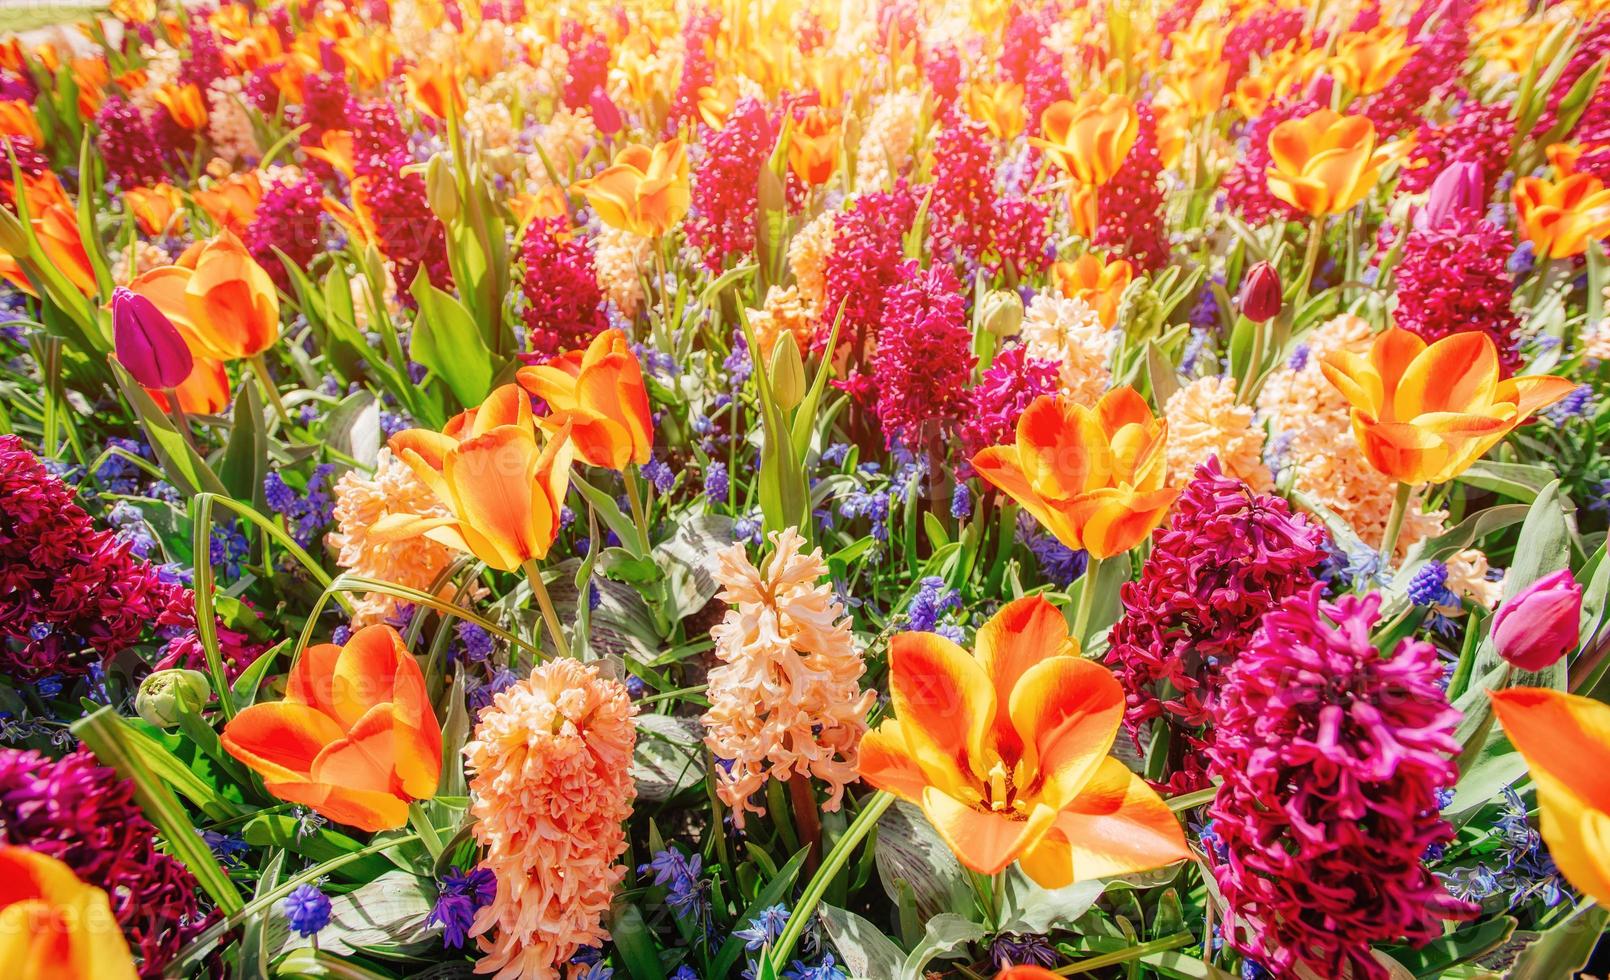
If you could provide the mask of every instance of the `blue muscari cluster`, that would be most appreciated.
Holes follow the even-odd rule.
[[[703,491],[712,506],[726,506],[730,490],[730,480],[727,468],[724,462],[717,460],[711,460],[705,471]]]
[[[1297,345],[1287,360],[1287,368],[1293,372],[1301,371],[1307,366],[1310,350],[1309,345],[1305,343]]]
[[[320,464],[314,469],[307,482],[304,492],[300,495],[288,485],[278,471],[269,473],[264,482],[264,498],[270,510],[282,516],[290,534],[303,548],[309,547],[324,529],[331,524],[334,505],[331,482],[336,469],[332,464]]]
[[[1433,560],[1427,562],[1418,569],[1407,586],[1407,594],[1410,601],[1419,606],[1443,606],[1459,604],[1459,599],[1446,585],[1448,570],[1444,562]]]
[[[1584,384],[1577,387],[1564,398],[1546,410],[1546,415],[1556,427],[1563,427],[1573,419],[1590,417],[1596,409],[1593,386]]]
[[[226,522],[215,523],[211,530],[209,545],[209,555],[215,574],[226,580],[239,579],[243,564],[250,555],[250,543],[240,523],[232,519]]]
[[[135,496],[141,493],[142,471],[131,461],[120,455],[109,455],[93,473],[105,493],[128,496]],[[106,442],[108,449],[118,448],[144,459],[150,459],[150,453],[144,444],[136,440],[120,437],[109,437]]]
[[[1034,519],[1025,512],[1019,512],[1016,533],[1017,541],[1027,547],[1034,556],[1041,572],[1048,580],[1065,588],[1082,575],[1087,565],[1088,557],[1085,552],[1071,549],[1064,545],[1052,535],[1040,529]]]
[[[739,329],[733,332],[731,353],[723,360],[723,368],[726,373],[732,388],[737,389],[742,387],[747,381],[752,371],[752,362],[743,332]]]
[[[685,856],[679,851],[668,847],[653,854],[649,862],[640,866],[637,872],[641,875],[652,875],[653,885],[667,889],[666,903],[680,917],[698,923],[702,928],[707,924],[709,915],[708,889],[710,883],[702,877],[702,858],[696,853]]]
[[[484,663],[494,651],[494,643],[492,637],[484,629],[469,621],[461,621],[454,627],[459,642],[455,655],[455,660],[474,663]]]
[[[493,901],[496,895],[496,881],[492,870],[478,866],[465,873],[456,868],[450,869],[438,883],[438,898],[427,920],[428,925],[442,925],[444,946],[453,949],[463,948],[470,928],[478,911]]]
[[[292,929],[299,935],[305,937],[314,935],[328,925],[331,913],[331,902],[314,884],[304,884],[292,891],[282,902],[281,907]]]
[[[1535,265],[1535,249],[1530,241],[1520,243],[1507,261],[1507,269],[1515,280],[1520,280],[1529,275]]]
[[[733,531],[735,541],[745,542],[757,546],[762,543],[763,518],[759,509],[749,514],[738,517],[734,522]]]
[[[1499,813],[1488,838],[1497,847],[1473,864],[1438,873],[1446,881],[1450,895],[1465,901],[1480,902],[1495,895],[1506,895],[1511,909],[1535,898],[1552,908],[1569,894],[1569,887],[1559,872],[1540,834],[1533,826],[1525,803],[1512,786],[1504,788]]]
[[[962,628],[952,623],[941,623],[941,618],[945,613],[961,609],[962,604],[960,592],[948,587],[944,579],[937,576],[928,576],[919,581],[919,589],[912,598],[907,610],[907,628],[912,631],[923,632],[935,632],[959,643],[964,639]]]
[[[139,558],[149,558],[156,549],[157,543],[155,536],[141,511],[135,506],[127,501],[118,501],[107,514],[107,522],[116,532],[119,539],[129,543],[130,552]]]
[[[1213,282],[1223,287],[1225,280],[1223,274],[1214,274],[1199,290],[1197,299],[1189,314],[1189,324],[1198,330],[1205,332],[1217,327],[1220,322],[1220,310],[1216,291],[1212,287]]]
[[[507,668],[497,668],[490,679],[468,692],[467,703],[472,713],[478,713],[491,704],[494,697],[518,681],[519,677]]]
[[[674,487],[676,483],[676,474],[668,464],[656,457],[651,455],[650,459],[642,465],[641,470],[644,477],[649,480],[657,491],[662,494],[669,493]]]
[[[1209,338],[1209,331],[1206,327],[1198,326],[1192,328],[1189,339],[1182,355],[1180,371],[1187,376],[1193,373]]]
[[[957,520],[964,520],[970,517],[972,513],[972,493],[965,482],[958,482],[952,492],[950,507],[951,516]]]

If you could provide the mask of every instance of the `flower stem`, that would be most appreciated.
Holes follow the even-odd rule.
[[[1410,483],[1399,482],[1381,544],[1380,560],[1382,571],[1390,569],[1396,546],[1407,512],[1414,488]]]
[[[534,558],[526,562],[523,567],[547,628],[559,656],[565,658],[571,657],[571,651],[563,633],[560,621],[549,594],[542,580],[540,568]]]
[[[789,918],[783,932],[771,952],[771,961],[779,976],[788,963],[794,948],[832,881],[843,868],[856,848],[872,829],[879,818],[894,801],[895,797],[885,791],[878,791],[869,800],[828,854],[822,865],[811,878]]]
[[[1073,633],[1083,649],[1086,644],[1086,633],[1095,601],[1101,560],[1091,557],[1087,561],[1075,614]]]
[[[1303,265],[1299,275],[1298,285],[1291,311],[1294,322],[1309,294],[1313,275],[1316,269],[1319,250],[1323,240],[1325,216],[1321,215],[1313,218],[1309,229]]]
[[[409,824],[418,834],[433,862],[439,858],[444,846],[439,835],[420,801],[414,801],[409,804]]]
[[[275,409],[278,416],[284,425],[290,426],[290,417],[271,376],[268,371],[264,355],[260,353],[250,358],[249,361],[260,384]]]
[[[623,472],[623,476],[628,498],[639,540],[640,556],[647,556],[651,549],[649,530],[646,512],[634,473],[630,472]]]

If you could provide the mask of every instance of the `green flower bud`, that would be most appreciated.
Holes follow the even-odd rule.
[[[460,202],[454,176],[448,167],[444,158],[438,155],[432,157],[427,166],[425,178],[427,197],[431,209],[443,223],[451,223],[460,212]]]
[[[168,669],[153,672],[143,680],[135,700],[136,709],[141,718],[158,728],[168,729],[176,727],[182,715],[201,712],[211,695],[211,686],[208,677],[201,672],[185,669]]]
[[[1024,307],[1021,297],[1013,290],[997,290],[988,291],[982,299],[981,320],[984,330],[999,338],[1006,338],[1014,336],[1019,332],[1024,315]]]
[[[796,339],[791,331],[783,331],[774,345],[771,354],[769,375],[774,397],[781,410],[790,411],[802,401],[806,388],[804,366]]]

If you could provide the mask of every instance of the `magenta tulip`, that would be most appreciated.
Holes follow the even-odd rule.
[[[147,388],[172,389],[184,382],[192,370],[193,358],[186,342],[166,315],[149,298],[119,286],[112,297],[113,331],[116,356],[134,379]]]
[[[1282,306],[1282,287],[1278,271],[1269,263],[1261,260],[1251,268],[1244,279],[1239,300],[1240,312],[1250,320],[1257,323],[1265,322],[1278,314]]]
[[[1543,670],[1577,647],[1583,590],[1569,569],[1562,569],[1534,582],[1499,607],[1492,623],[1492,636],[1498,652],[1506,661],[1523,670]]]
[[[1480,164],[1466,161],[1452,164],[1442,171],[1430,187],[1427,204],[1414,215],[1414,228],[1424,230],[1441,228],[1453,222],[1461,212],[1480,211],[1483,203],[1483,177]]]

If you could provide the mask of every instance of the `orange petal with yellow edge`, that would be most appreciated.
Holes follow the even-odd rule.
[[[859,747],[857,765],[860,776],[874,787],[888,792],[909,802],[917,803],[933,777],[921,768],[909,751],[902,727],[897,719],[886,719],[875,729],[864,734]],[[942,773],[938,777],[945,778],[955,773]],[[954,789],[956,786],[946,785],[941,789]]]
[[[913,755],[926,772],[982,777],[990,764],[985,760],[986,740],[997,710],[996,698],[983,669],[969,653],[942,635],[924,632],[904,632],[892,636],[889,648],[890,693],[892,704]]]
[[[998,705],[1006,704],[1019,680],[1029,669],[1054,656],[1079,656],[1079,644],[1072,636],[1064,614],[1041,594],[1018,599],[1001,608],[976,632],[974,656],[990,679]],[[998,751],[1009,759],[1021,753],[1024,745],[1008,713],[998,711],[993,726]]]
[[[1157,793],[1116,759],[1106,758],[1072,804],[1058,815],[1047,842],[1059,839],[1066,843],[1073,873],[1068,883],[1155,869],[1190,857],[1178,819]]]
[[[308,781],[265,782],[265,789],[278,798],[287,802],[304,804],[329,820],[368,832],[396,829],[406,825],[408,818],[408,803],[389,793],[353,789]]]
[[[333,720],[313,707],[292,702],[268,702],[249,706],[228,723],[220,737],[221,744],[233,756],[269,780],[289,780],[305,778],[318,754],[328,745],[344,736],[344,732]]]
[[[1023,818],[1014,819],[1003,814],[975,808],[953,798],[932,786],[923,792],[921,806],[932,825],[963,865],[982,874],[997,874],[1045,837],[1056,818],[1056,812],[1047,806],[1036,806]]]
[[[1111,749],[1123,715],[1125,701],[1122,686],[1106,667],[1074,655],[1048,658],[1028,670],[1012,693],[1008,714],[1025,747],[1021,771],[1035,774],[1036,784],[1026,788],[1054,809],[1061,810],[1076,798]]]

